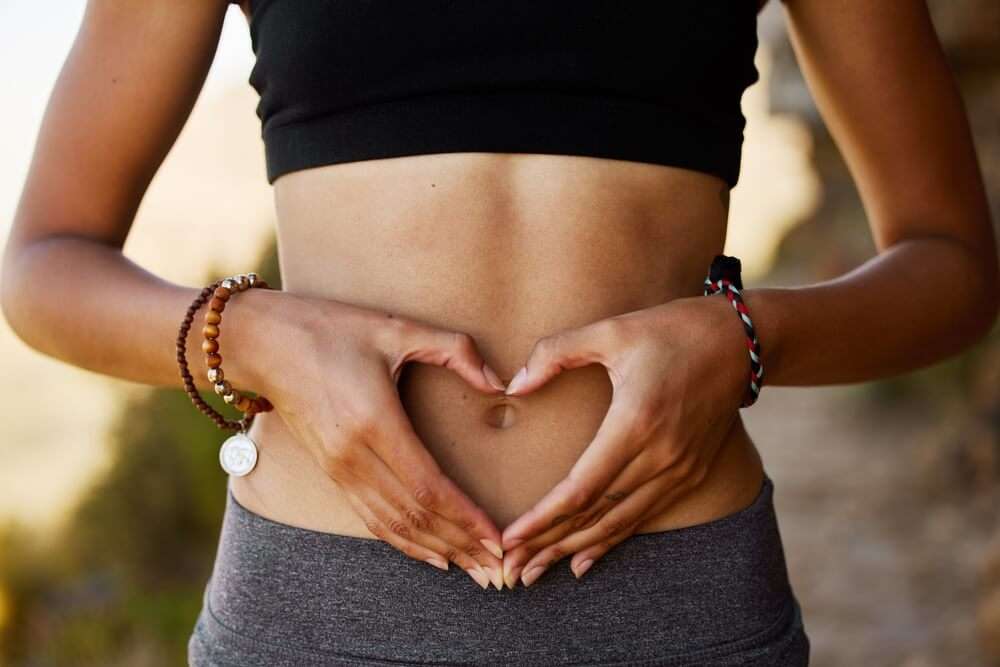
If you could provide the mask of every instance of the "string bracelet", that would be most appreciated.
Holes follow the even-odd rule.
[[[713,260],[704,283],[704,295],[708,296],[719,292],[723,292],[739,317],[744,329],[750,361],[750,373],[748,387],[740,408],[749,407],[757,401],[763,384],[764,372],[760,347],[747,307],[742,298],[741,262],[737,257],[718,254]]]

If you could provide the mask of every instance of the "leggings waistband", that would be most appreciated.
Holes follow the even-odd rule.
[[[758,497],[746,508],[707,523],[661,532],[634,534],[606,553],[580,581],[569,571],[569,557],[555,564],[529,588],[481,589],[457,565],[445,572],[409,558],[382,540],[320,532],[276,522],[245,508],[227,489],[225,516],[215,564],[195,638],[236,664],[437,665],[670,665],[740,653],[777,651],[801,632],[800,610],[790,587],[772,497],[774,484],[766,474]]]

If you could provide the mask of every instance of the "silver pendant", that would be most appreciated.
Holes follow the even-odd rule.
[[[224,441],[220,448],[219,457],[221,466],[229,475],[238,476],[243,476],[252,471],[256,464],[258,456],[257,446],[251,438],[244,432],[238,432]]]

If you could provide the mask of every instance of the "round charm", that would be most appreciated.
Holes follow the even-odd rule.
[[[238,432],[227,439],[220,448],[219,457],[222,468],[229,474],[235,476],[243,476],[252,471],[256,464],[258,455],[256,444],[245,432]]]

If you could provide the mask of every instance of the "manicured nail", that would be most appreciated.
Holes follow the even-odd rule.
[[[515,392],[523,382],[527,372],[526,367],[521,367],[506,387],[505,394],[509,395]]]
[[[479,541],[487,548],[487,550],[496,557],[502,559],[503,555],[503,551],[501,547],[497,544],[489,539],[484,538]]]
[[[502,563],[502,568],[504,583],[508,588],[513,589],[514,585],[515,578],[511,576],[511,568],[510,563],[506,562]]]
[[[477,566],[472,568],[467,568],[466,571],[484,590],[491,584],[489,578],[485,572]]]
[[[505,388],[501,380],[494,370],[484,362],[482,367],[482,371],[488,382],[495,388],[499,390],[504,390]]]
[[[491,568],[487,571],[489,571],[491,581],[496,589],[499,591],[503,589],[504,581],[502,573],[500,568]]]
[[[545,566],[536,565],[531,568],[521,576],[521,581],[526,587],[531,585],[545,570]]]
[[[593,559],[587,559],[582,562],[574,573],[577,579],[583,576],[583,575],[590,567],[593,563]]]
[[[448,564],[446,560],[439,558],[432,557],[425,559],[425,563],[426,562],[438,568],[446,571],[449,569]]]

